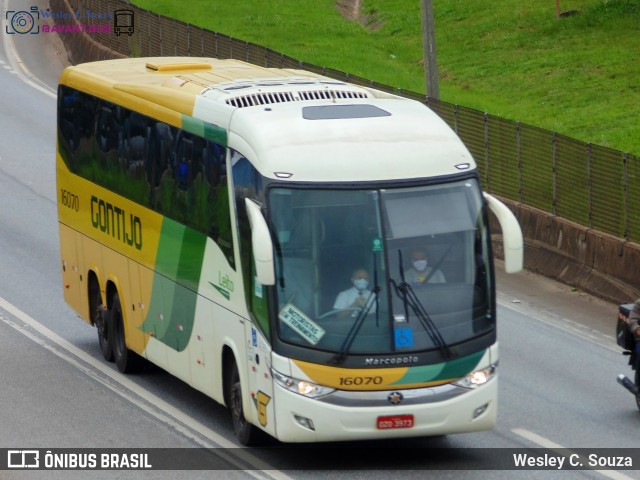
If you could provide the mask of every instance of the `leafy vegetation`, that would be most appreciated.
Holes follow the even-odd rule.
[[[560,0],[561,11],[577,13],[556,18],[555,2],[504,0],[477,2],[466,0],[434,0],[434,5],[441,99],[558,132],[586,141],[640,155],[640,136],[636,132],[640,112],[640,0]],[[383,83],[418,92],[425,92],[419,0],[365,0],[363,25],[346,20],[339,13],[333,0],[246,0],[242,2],[224,2],[220,0],[193,0],[186,4],[169,0],[133,0],[138,6],[212,30],[268,47],[307,62],[348,72]]]

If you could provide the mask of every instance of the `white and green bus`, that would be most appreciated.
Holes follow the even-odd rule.
[[[288,443],[437,435],[485,430],[496,425],[497,365],[495,282],[488,214],[492,210],[501,224],[506,270],[514,273],[522,268],[522,235],[514,216],[501,202],[482,192],[474,159],[453,131],[433,112],[418,102],[298,70],[262,68],[234,60],[182,57],[110,60],[69,67],[62,73],[58,93],[57,179],[63,286],[66,301],[86,322],[96,327],[102,355],[124,372],[132,371],[143,357],[230,408],[239,443],[249,445],[263,432]]]

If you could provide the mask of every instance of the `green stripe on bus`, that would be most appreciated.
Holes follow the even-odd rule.
[[[460,358],[447,362],[431,365],[418,366],[409,368],[404,376],[392,384],[397,385],[414,384],[461,378],[474,370],[484,355],[486,350],[485,350]]]
[[[226,147],[227,145],[227,131],[223,128],[186,115],[182,115],[182,129],[186,131],[204,138]]]
[[[174,350],[182,351],[187,347],[193,328],[197,299],[197,292],[201,274],[206,244],[206,236],[166,218],[164,218],[158,249],[150,305],[141,329]]]

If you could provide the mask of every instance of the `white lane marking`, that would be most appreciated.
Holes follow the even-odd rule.
[[[609,350],[619,353],[620,349],[616,344],[615,339],[596,330],[592,329],[570,319],[565,318],[548,311],[541,312],[536,311],[535,319],[543,323],[554,327],[574,335],[577,334],[583,339],[596,344]],[[566,452],[568,449],[540,435],[522,428],[515,428],[512,432],[542,447],[554,450],[563,450]],[[503,307],[510,309],[524,315],[531,316],[531,310],[525,305],[511,301],[507,295],[497,292],[497,303]],[[591,470],[601,474],[606,477],[616,480],[632,480],[632,478],[618,471],[608,470]]]
[[[221,451],[220,456],[242,469],[243,465],[233,457],[239,458],[258,469],[257,471],[249,470],[245,472],[260,479],[265,477],[257,475],[258,471],[275,480],[293,480],[289,476],[265,463],[212,430],[173,406],[88,354],[47,328],[0,296],[0,308],[13,316],[64,351],[59,350],[25,328],[5,318],[0,314],[0,320],[17,331],[78,369],[134,405],[157,418],[206,448],[218,448],[233,449],[233,454]],[[158,410],[145,409],[134,395],[138,396]],[[207,442],[190,433],[188,429],[212,441]],[[113,382],[106,381],[99,373],[110,378]],[[89,365],[83,365],[78,359]]]
[[[548,439],[533,432],[520,428],[517,428],[510,430],[514,433],[544,448],[555,450],[562,450],[564,455],[571,450]],[[589,470],[599,473],[604,476],[616,480],[632,480],[634,479],[618,471],[612,470],[593,470]]]

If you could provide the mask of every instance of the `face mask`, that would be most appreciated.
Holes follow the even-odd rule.
[[[414,268],[418,271],[423,271],[427,268],[428,262],[427,260],[418,260],[414,262],[413,263]]]
[[[361,291],[366,289],[368,286],[368,281],[365,279],[357,279],[353,281],[353,283],[356,288],[357,289]]]

